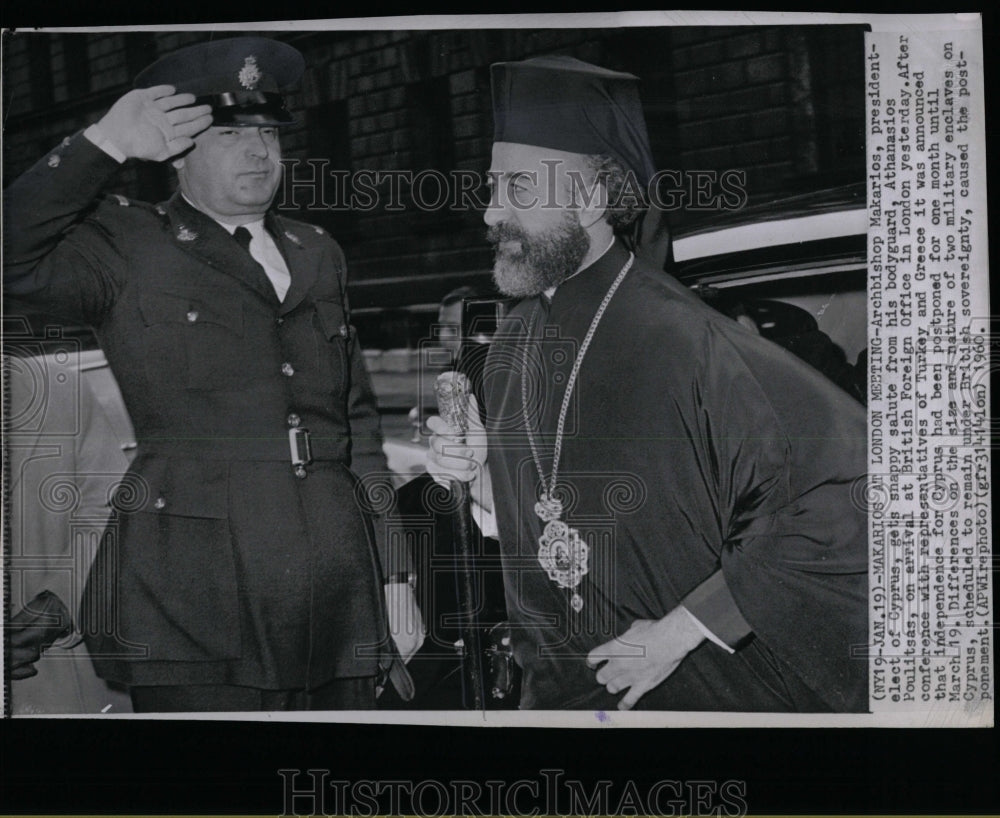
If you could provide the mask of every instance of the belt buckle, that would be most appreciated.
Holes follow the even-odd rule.
[[[312,463],[312,457],[310,435],[308,429],[297,427],[289,430],[290,461],[296,476],[303,479],[306,475],[305,466]]]

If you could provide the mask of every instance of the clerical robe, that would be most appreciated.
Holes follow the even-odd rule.
[[[567,410],[558,479],[568,522],[588,546],[586,573],[574,589],[552,580],[537,559],[543,523],[533,510],[542,484],[525,429],[531,423],[546,481],[550,475],[557,422],[571,369],[597,310],[629,255],[617,242],[597,262],[562,283],[551,297],[528,298],[511,310],[492,347],[485,372],[489,461],[516,658],[524,672],[521,708],[613,710],[621,695],[608,694],[585,663],[588,651],[627,631],[636,619],[659,620],[682,603],[713,634],[683,660],[674,673],[640,700],[638,708],[661,710],[790,711],[859,711],[867,708],[867,525],[858,497],[867,471],[865,412],[852,398],[794,355],[705,306],[675,279],[637,259],[610,301],[580,368]],[[575,592],[583,602],[578,611],[571,602]]]

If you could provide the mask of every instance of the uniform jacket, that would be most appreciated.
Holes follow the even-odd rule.
[[[625,632],[638,619],[660,619],[682,603],[718,636],[737,649],[732,654],[707,639],[682,661],[674,673],[638,702],[640,708],[671,710],[859,710],[867,707],[867,662],[858,653],[867,640],[867,524],[853,494],[866,472],[866,429],[863,409],[849,396],[795,356],[702,304],[673,278],[637,259],[608,305],[583,362],[568,411],[559,475],[568,521],[589,545],[589,568],[578,590],[585,603],[578,612],[570,606],[570,592],[550,579],[537,560],[541,523],[534,511],[540,481],[526,440],[522,396],[523,353],[530,350],[524,394],[546,478],[551,470],[556,422],[571,367],[600,303],[629,256],[617,243],[597,262],[559,286],[549,306],[543,297],[525,300],[510,313],[492,345],[486,371],[490,464],[516,658],[524,670],[521,707],[613,709],[619,700],[596,683],[584,660],[591,649]]]
[[[381,577],[403,566],[385,550],[381,524],[373,536],[369,518],[386,508],[370,504],[357,479],[385,473],[378,414],[355,333],[349,324],[344,253],[322,229],[269,213],[265,224],[286,258],[292,281],[284,302],[279,302],[264,272],[221,226],[177,196],[159,206],[98,194],[119,166],[80,134],[61,145],[10,186],[5,195],[5,283],[7,292],[41,302],[51,312],[93,325],[119,384],[136,432],[138,453],[115,501],[116,515],[91,574],[81,616],[95,663],[105,677],[132,684],[225,683],[277,688],[319,685],[334,677],[372,675],[387,638]],[[309,429],[315,462],[296,478],[289,456],[289,428]],[[373,491],[377,504],[388,495]]]

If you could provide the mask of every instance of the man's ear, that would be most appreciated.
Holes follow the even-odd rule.
[[[608,191],[603,178],[596,178],[594,182],[595,188],[592,195],[585,198],[579,211],[579,217],[581,226],[586,229],[603,220],[608,207]]]

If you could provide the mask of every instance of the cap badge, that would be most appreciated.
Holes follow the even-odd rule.
[[[181,241],[188,242],[196,240],[198,236],[197,233],[189,229],[185,225],[180,225],[177,232],[177,239]]]
[[[244,64],[238,74],[238,78],[241,85],[248,90],[254,90],[261,79],[262,75],[258,67],[255,56],[251,55],[245,58]]]

